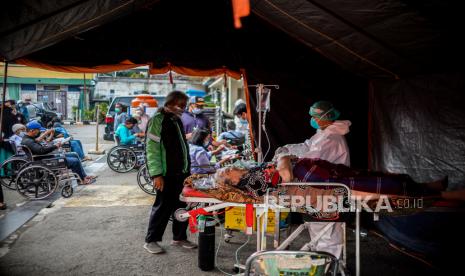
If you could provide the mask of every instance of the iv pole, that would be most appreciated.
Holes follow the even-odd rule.
[[[262,103],[264,91],[265,86],[266,87],[274,87],[275,89],[279,89],[279,85],[272,85],[259,84],[255,85],[247,85],[250,87],[256,87],[258,92],[258,96],[257,100],[258,110],[257,109],[259,121],[258,142],[258,147],[254,150],[257,154],[257,159],[258,163],[262,163],[264,160],[263,161],[262,140],[262,129],[264,122],[262,122],[262,112],[266,112],[269,110],[263,109],[262,108]],[[269,99],[270,95],[267,95],[269,101]]]

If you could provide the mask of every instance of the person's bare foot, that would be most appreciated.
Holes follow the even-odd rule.
[[[92,158],[88,156],[86,156],[81,160],[84,161],[92,161]]]
[[[441,192],[442,199],[443,198],[449,200],[458,200],[465,201],[465,189],[460,189],[462,190],[449,191],[445,191]]]

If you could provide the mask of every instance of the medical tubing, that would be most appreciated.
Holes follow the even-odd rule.
[[[267,159],[266,158],[271,148],[271,146],[268,134],[266,128],[265,124],[266,120],[266,111],[263,116],[263,121],[262,126],[261,126],[265,134],[265,136],[267,140],[268,147],[267,151],[264,156],[263,159],[263,161]]]
[[[223,238],[222,238],[224,234],[224,226],[223,226],[221,227],[220,228],[221,232],[220,233],[221,237],[219,242],[218,245],[217,250],[215,256],[215,264],[217,269],[224,274],[229,276],[233,276],[236,274],[231,274],[224,271],[218,266],[218,254],[221,247],[222,242]],[[219,223],[219,220],[218,221]]]
[[[251,235],[246,235],[248,236],[247,241],[236,250],[235,254],[236,264],[239,264],[238,254],[241,249],[249,243]]]
[[[223,238],[221,238],[218,244],[217,250],[215,256],[215,264],[217,269],[224,274],[230,276],[234,276],[238,274],[231,274],[224,271],[218,266],[218,254],[221,247],[222,242]],[[250,235],[248,235],[248,237],[247,241],[236,250],[235,254],[236,264],[238,264],[239,263],[238,256],[239,251],[246,245],[249,243],[250,239]],[[224,235],[224,225],[221,227],[220,228],[221,232],[220,233],[220,237],[223,237]],[[221,222],[216,218],[215,219],[221,226]]]

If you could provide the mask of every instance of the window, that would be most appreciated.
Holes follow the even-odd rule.
[[[68,92],[79,92],[81,91],[80,86],[81,85],[68,85]]]
[[[53,91],[60,90],[60,85],[44,85],[44,90],[49,91]]]
[[[20,87],[21,85],[21,90],[24,91],[36,91],[36,85],[34,84],[21,84]]]

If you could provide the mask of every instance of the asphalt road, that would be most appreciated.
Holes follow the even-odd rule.
[[[104,158],[90,163],[87,167],[88,171],[99,176],[98,181],[92,185],[80,187],[73,197],[67,199],[61,198],[56,201],[51,208],[46,208],[6,240],[0,243],[0,275],[225,275],[217,269],[210,272],[202,272],[197,266],[197,251],[178,248],[168,245],[172,237],[169,224],[163,243],[167,250],[167,254],[157,255],[149,254],[142,248],[150,210],[154,197],[144,193],[137,185],[135,172],[121,174],[111,171],[107,166]],[[383,239],[370,233],[362,241],[361,249],[362,255],[362,275],[428,275],[436,272],[426,265],[395,250]],[[222,242],[218,255],[218,267],[231,274],[236,250],[248,239],[242,233],[236,233],[229,244]],[[74,126],[69,129],[78,138],[82,140],[87,151],[95,141],[95,126]],[[348,229],[348,266],[353,275],[354,269],[354,234]],[[254,236],[239,254],[239,258],[242,263],[255,249]],[[306,240],[305,235],[292,245],[292,249],[298,249]],[[217,247],[221,237],[221,228],[217,226]],[[189,239],[196,241],[197,237],[193,234]],[[106,148],[112,147],[111,143],[106,143]]]

